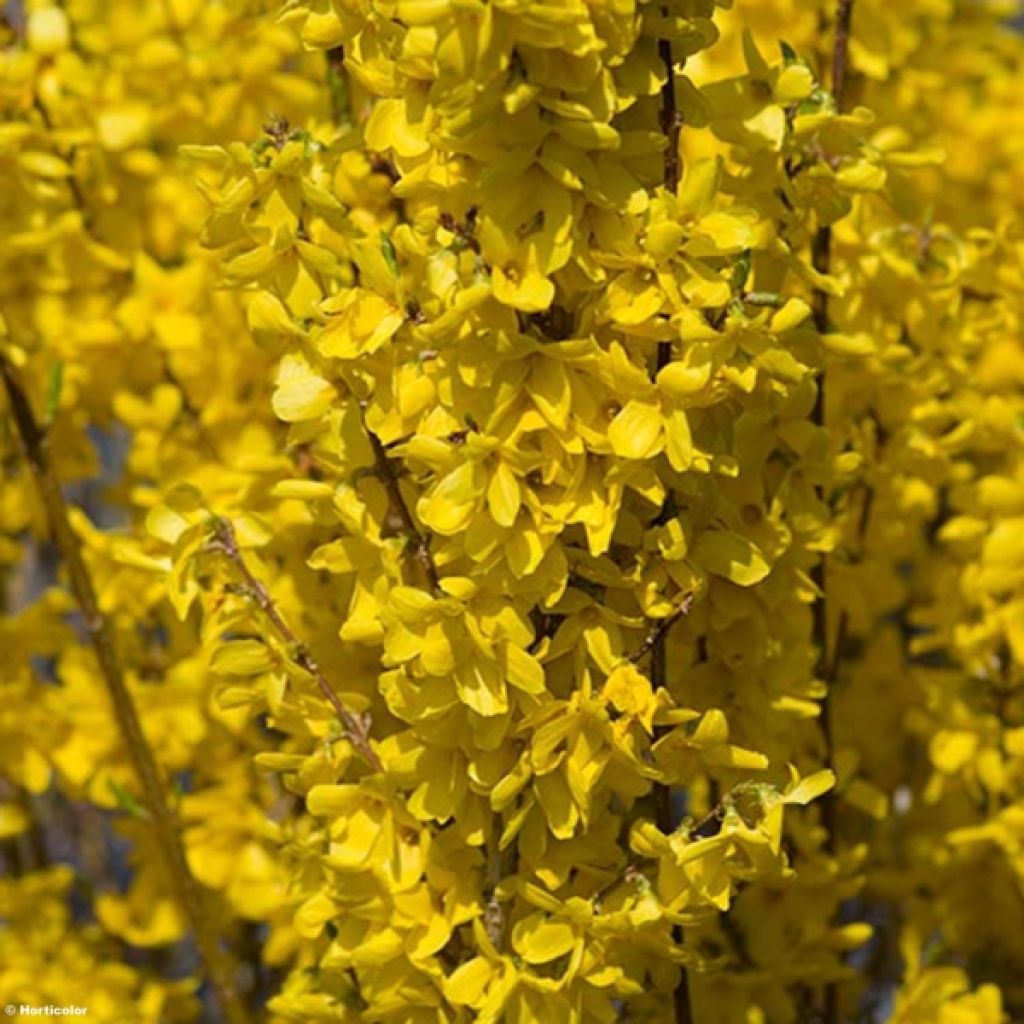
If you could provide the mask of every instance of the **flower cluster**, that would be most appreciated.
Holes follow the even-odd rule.
[[[789,1024],[814,1019],[997,1024],[1024,1005],[1024,949],[1013,909],[1024,875],[1024,702],[1024,426],[1019,151],[1000,119],[1016,121],[1024,55],[999,3],[744,0],[416,0],[37,2],[9,30],[0,59],[0,352],[12,415],[0,438],[0,562],[7,585],[0,831],[16,875],[0,893],[13,937],[32,926],[23,906],[45,903],[49,932],[0,963],[0,997],[39,1003],[42,972],[90,971],[113,1019],[188,1020],[196,980],[158,982],[115,964],[111,941],[159,950],[212,927],[247,971],[207,965],[230,1020],[234,984],[268,1022],[430,1024],[651,1021]],[[69,869],[52,867],[46,821],[86,813],[101,824],[101,858],[74,853],[89,909],[69,915]],[[81,616],[56,580],[45,537],[47,512],[76,593],[86,573],[98,605]],[[109,727],[113,645],[142,729]],[[55,483],[99,478],[107,492],[79,485],[64,541],[52,521]],[[168,853],[144,758],[153,760],[184,854]],[[32,416],[53,462],[33,454]]]

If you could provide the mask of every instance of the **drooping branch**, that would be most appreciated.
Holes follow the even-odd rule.
[[[7,357],[0,351],[0,369],[11,415],[44,509],[51,536],[66,572],[114,711],[115,720],[141,790],[142,799],[159,848],[165,862],[174,895],[195,938],[206,973],[225,1019],[231,1024],[244,1024],[246,1017],[235,988],[232,965],[221,946],[202,893],[189,868],[175,815],[167,802],[155,757],[142,729],[138,713],[127,685],[112,624],[99,605],[95,589],[78,540],[70,524],[69,509],[51,458],[47,435],[40,425],[16,370]]]
[[[241,578],[245,592],[259,607],[287,647],[294,661],[313,678],[321,694],[331,706],[341,723],[345,736],[375,773],[383,771],[383,766],[370,741],[368,716],[359,716],[346,707],[306,645],[298,638],[282,615],[264,583],[253,574],[239,546],[232,525],[224,518],[215,518],[214,525],[215,545],[233,565]]]

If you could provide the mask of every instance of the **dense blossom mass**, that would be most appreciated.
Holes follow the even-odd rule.
[[[1024,239],[1024,43],[1003,0],[26,0],[0,21],[0,799],[0,1004],[86,1006],[91,1023],[466,1024],[999,1024],[1024,1018]]]

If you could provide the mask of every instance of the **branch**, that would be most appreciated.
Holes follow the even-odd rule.
[[[408,537],[414,555],[420,564],[435,595],[440,592],[440,577],[436,566],[430,553],[427,539],[420,531],[404,498],[401,491],[398,473],[388,456],[386,448],[377,435],[367,426],[360,405],[360,414],[365,432],[369,440],[374,456],[376,473],[386,490],[392,511],[398,516]]]
[[[680,175],[679,140],[681,125],[675,94],[675,64],[671,43],[668,39],[658,39],[658,52],[664,66],[666,78],[661,91],[661,126],[667,140],[664,162],[664,186],[670,193],[677,193]],[[667,678],[666,636],[672,625],[689,611],[693,597],[690,593],[677,611],[658,624],[642,646],[638,656],[642,657],[649,650],[651,654],[651,681],[655,689],[665,686]],[[673,994],[674,1017],[676,1024],[692,1024],[693,1016],[686,965],[680,965],[680,978]],[[658,827],[667,834],[672,834],[675,825],[671,799],[672,794],[671,785],[655,786],[655,809]],[[672,342],[658,342],[655,359],[656,373],[672,361]],[[675,939],[681,943],[684,937],[681,927],[674,928]],[[670,492],[666,505],[673,500]]]
[[[63,155],[69,165],[70,172],[66,181],[74,206],[78,209],[82,217],[83,228],[88,236],[91,217],[85,195],[74,173],[74,168],[70,166],[74,160],[77,147],[71,146],[65,149]],[[38,93],[33,95],[33,105],[39,114],[46,130],[52,135],[55,131],[54,123],[46,107]]]
[[[815,603],[813,614],[814,638],[819,651],[818,674],[828,684],[834,682],[833,673],[839,669],[835,659],[830,663],[827,631],[828,613],[826,568],[827,559],[823,556],[813,571],[813,577],[823,596]],[[841,113],[846,81],[853,0],[838,0],[832,67],[832,88],[837,108]],[[816,271],[823,274],[830,273],[832,258],[832,227],[826,226],[818,230],[812,244],[812,263]],[[822,705],[821,722],[827,765],[832,766],[834,759],[834,740],[832,727],[830,693],[826,692]],[[814,297],[814,323],[820,335],[829,329],[829,306],[827,293],[822,289],[816,289]],[[834,851],[835,807],[834,795],[826,794],[822,801],[822,818],[828,834],[826,849],[830,852]],[[818,426],[825,426],[826,380],[823,370],[811,419]],[[819,487],[819,497],[823,497],[823,489]]]
[[[689,614],[694,602],[694,592],[687,592],[672,613],[665,617],[657,620],[646,638],[639,648],[630,655],[628,660],[635,665],[649,653],[656,652],[658,648],[663,648],[668,633],[678,620]]]
[[[829,663],[827,572],[827,559],[824,554],[814,569],[812,576],[822,595],[815,603],[813,611],[814,640],[818,649],[818,675],[825,682],[826,690],[821,709],[821,728],[826,765],[834,770],[835,748],[832,715],[832,692],[835,680],[832,673],[838,671],[838,661]],[[832,91],[837,110],[842,113],[847,73],[853,0],[837,0],[835,33],[832,58]],[[812,265],[819,274],[829,274],[832,262],[832,232],[830,226],[824,226],[817,231],[812,244]],[[821,804],[822,823],[826,830],[825,851],[834,854],[836,843],[836,804],[834,791],[824,795]],[[817,289],[814,296],[814,324],[819,334],[825,334],[830,326],[828,294],[822,289]],[[823,1024],[836,1024],[839,1020],[838,988],[834,982],[825,984],[823,1000]],[[823,368],[811,420],[820,427],[826,423],[826,376]],[[819,497],[824,500],[823,488],[819,488]],[[837,643],[844,638],[837,635]],[[834,658],[839,658],[838,647]],[[845,633],[845,621],[841,629]]]
[[[853,4],[853,0],[837,0],[835,35],[832,58],[832,93],[838,113],[842,113],[845,96]],[[831,262],[831,227],[821,227],[816,235],[812,247],[812,263],[817,271],[828,274]],[[815,324],[818,331],[824,333],[828,326],[828,296],[823,290],[817,289],[815,295]]]
[[[330,94],[331,106],[331,115],[335,124],[340,124],[348,113],[347,106],[347,95],[345,87],[344,48],[340,45],[324,51],[327,64],[327,81]]]
[[[497,950],[502,951],[505,926],[505,915],[497,894],[502,877],[502,852],[499,848],[501,823],[500,815],[493,814],[486,845],[485,862],[486,869],[485,890],[487,897],[484,912],[484,927],[491,942]]]
[[[50,534],[65,568],[108,693],[119,732],[127,749],[158,844],[165,861],[171,886],[194,935],[211,986],[228,1024],[244,1024],[246,1017],[235,989],[230,960],[220,948],[218,933],[207,914],[204,897],[189,869],[175,816],[166,801],[155,757],[144,735],[136,707],[128,690],[112,624],[100,609],[92,580],[78,540],[70,525],[68,507],[51,459],[48,440],[36,418],[27,395],[9,359],[0,351],[0,371],[8,398],[9,408],[48,521]]]
[[[666,73],[666,80],[662,87],[661,126],[667,140],[667,145],[664,162],[664,186],[672,193],[677,193],[680,176],[679,141],[681,122],[677,107],[675,93],[675,70],[671,42],[661,38],[658,42],[658,52]]]
[[[347,739],[375,772],[383,772],[383,765],[370,742],[369,733],[369,715],[359,716],[346,708],[306,645],[300,641],[282,616],[264,584],[253,575],[240,549],[232,525],[225,519],[217,516],[214,521],[215,545],[233,564],[242,578],[246,592],[258,605],[289,649],[295,662],[313,678],[322,695],[332,707],[341,723]]]
[[[678,193],[680,174],[679,141],[681,126],[681,121],[676,102],[675,91],[675,68],[671,42],[661,38],[658,42],[658,52],[664,66],[666,78],[661,91],[662,104],[660,114],[661,126],[667,140],[664,162],[663,181],[666,189],[673,194]],[[656,372],[665,367],[671,360],[672,349],[671,342],[659,342],[656,351]]]
[[[838,0],[837,7],[836,24],[832,66],[832,93],[839,111],[842,111],[845,91],[849,54],[850,33],[854,0]]]

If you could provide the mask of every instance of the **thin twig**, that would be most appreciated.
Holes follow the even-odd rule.
[[[398,516],[407,535],[412,552],[422,568],[431,588],[435,595],[440,592],[440,578],[436,565],[433,560],[426,537],[421,533],[401,492],[399,475],[388,455],[386,448],[377,435],[367,426],[363,416],[363,425],[374,455],[376,474],[385,488],[392,511]]]
[[[294,661],[313,678],[322,695],[332,707],[342,725],[346,738],[375,772],[383,772],[383,764],[371,744],[369,735],[370,721],[368,715],[359,716],[346,708],[307,646],[299,640],[280,612],[264,584],[254,576],[240,549],[232,526],[226,519],[216,517],[213,527],[217,546],[233,564],[241,577],[247,594],[255,601],[287,646]]]
[[[669,615],[657,620],[643,643],[627,658],[630,662],[636,664],[648,654],[656,652],[659,648],[663,648],[668,633],[679,620],[689,614],[694,602],[694,592],[687,592],[674,610]]]
[[[165,799],[164,790],[156,760],[143,731],[135,704],[128,690],[112,624],[99,607],[95,589],[78,540],[70,524],[69,509],[52,462],[47,435],[40,426],[12,363],[0,352],[0,366],[10,411],[47,518],[51,535],[63,563],[111,701],[117,725],[128,752],[157,841],[165,861],[172,889],[195,937],[209,982],[226,1020],[233,1024],[244,1024],[246,1017],[235,988],[232,964],[220,946],[217,930],[207,913],[204,897],[188,866],[175,816]]]
[[[83,191],[74,173],[74,168],[70,166],[74,161],[77,151],[76,147],[70,146],[64,150],[63,157],[69,165],[69,173],[66,182],[74,204],[81,214],[83,224],[87,235],[91,217]],[[33,105],[40,115],[46,130],[52,134],[56,131],[51,117],[40,96],[36,94],[33,98]]]
[[[489,938],[496,949],[500,951],[503,945],[505,922],[503,909],[498,898],[497,891],[502,878],[502,852],[499,848],[501,829],[500,815],[494,813],[487,841],[485,854],[486,860],[486,878],[485,885],[487,897],[484,913],[484,926]]]

